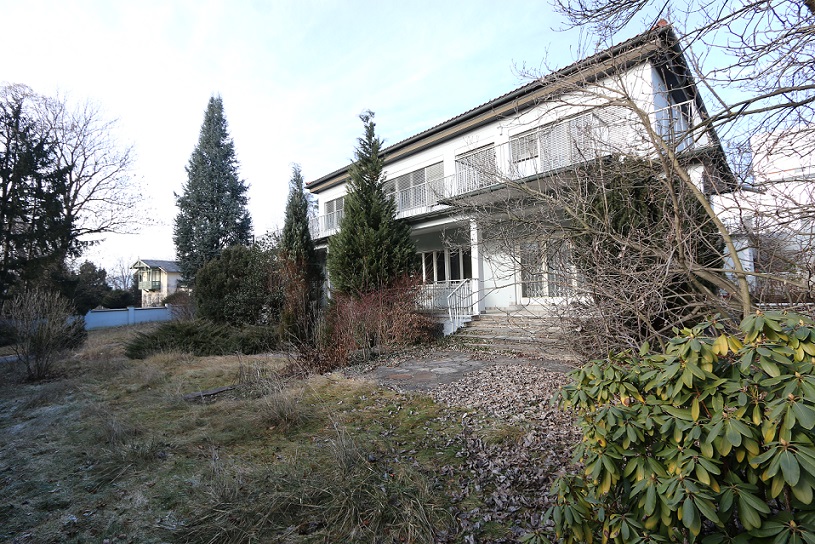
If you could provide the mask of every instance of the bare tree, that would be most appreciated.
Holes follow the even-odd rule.
[[[112,287],[119,290],[128,291],[133,288],[134,280],[134,271],[130,268],[133,262],[133,258],[127,259],[123,258],[119,258],[108,271],[108,279]]]
[[[707,106],[689,117],[680,143],[688,136],[694,139],[713,128],[727,151],[726,162],[738,186],[716,184],[697,193],[697,200],[709,202],[708,214],[722,236],[728,258],[722,271],[737,283],[737,290],[724,289],[740,299],[743,316],[750,312],[755,302],[811,301],[815,292],[813,277],[813,219],[815,215],[815,121],[812,108],[815,101],[815,1],[809,0],[694,0],[686,1],[554,0],[557,7],[566,17],[570,26],[587,28],[597,47],[615,40],[618,33],[633,25],[664,27],[666,18],[671,21],[683,60],[671,68],[675,79],[695,86]],[[682,177],[682,150],[664,138],[650,138],[665,173],[673,172]],[[660,132],[659,119],[649,121],[647,108],[631,108],[637,102],[629,91],[621,100],[641,119],[644,132]]]
[[[488,197],[480,193],[453,202],[481,224],[485,244],[500,246],[500,253],[514,255],[514,268],[521,270],[522,297],[561,300],[560,310],[568,327],[590,328],[584,351],[592,354],[648,341],[662,342],[674,328],[714,313],[737,316],[752,312],[751,280],[755,273],[742,262],[743,247],[719,215],[714,202],[719,195],[732,195],[738,185],[683,58],[676,34],[663,23],[652,30],[561,71],[534,80],[545,99],[504,122],[510,132],[508,149],[495,152],[504,159],[459,164],[460,173],[472,167],[492,188]]]
[[[139,214],[141,197],[135,190],[132,168],[133,154],[132,146],[119,144],[115,139],[117,124],[115,120],[106,120],[98,106],[89,101],[73,105],[65,96],[45,97],[33,96],[40,119],[57,145],[57,152],[61,165],[70,167],[67,190],[63,196],[63,206],[73,225],[73,236],[76,243],[87,244],[103,233],[133,232],[143,221],[143,215]]]

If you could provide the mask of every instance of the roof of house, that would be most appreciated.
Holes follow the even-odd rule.
[[[466,131],[471,130],[508,114],[513,115],[565,90],[578,84],[599,79],[624,66],[631,66],[658,53],[672,51],[679,63],[684,66],[678,39],[671,25],[662,20],[653,28],[634,37],[533,81],[417,134],[382,149],[386,163],[405,157],[422,149],[426,146],[444,141]],[[350,164],[306,184],[308,190],[317,191],[339,184],[344,180]]]
[[[159,268],[169,273],[181,273],[179,266],[178,261],[145,259],[141,259],[134,264],[132,268],[138,268],[139,262],[151,268]]]

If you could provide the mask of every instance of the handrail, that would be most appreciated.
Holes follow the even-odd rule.
[[[461,311],[461,304],[453,304],[454,297],[457,297],[456,302],[460,301],[464,298],[458,292],[470,287],[470,280],[462,280],[447,296],[448,316],[451,322],[455,323],[464,316]],[[464,296],[471,298],[471,292]],[[455,308],[455,317],[454,314],[454,306]]]

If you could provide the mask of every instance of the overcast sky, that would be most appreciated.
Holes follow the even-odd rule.
[[[135,146],[134,172],[148,218],[157,224],[134,235],[112,236],[85,256],[109,268],[120,259],[132,262],[139,258],[174,259],[172,225],[176,211],[173,193],[181,191],[186,178],[185,167],[197,140],[209,96],[220,93],[240,164],[240,175],[249,185],[249,207],[257,236],[281,226],[292,162],[300,163],[307,182],[348,164],[363,127],[357,116],[365,109],[375,110],[378,135],[392,144],[524,84],[517,67],[541,68],[544,59],[560,67],[577,59],[577,35],[553,32],[561,24],[546,1],[520,0],[413,1],[203,0],[188,1],[48,0],[0,0],[5,47],[0,82],[26,84],[40,94],[67,93],[75,101],[91,100],[119,122],[117,139]]]

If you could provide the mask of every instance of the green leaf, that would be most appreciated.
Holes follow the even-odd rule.
[[[786,482],[791,486],[797,486],[800,476],[800,467],[798,462],[794,455],[789,451],[783,451],[781,454],[781,459],[780,464],[782,473]]]
[[[761,525],[761,519],[758,512],[752,506],[749,502],[745,500],[743,496],[739,495],[738,503],[739,505],[739,516],[742,523],[748,531],[759,528]]]
[[[794,402],[792,406],[794,412],[797,420],[805,429],[810,430],[815,426],[815,412],[809,407],[799,402]]]
[[[725,436],[728,443],[735,447],[741,446],[742,436],[735,427],[732,423],[732,421],[728,421],[725,428]]]
[[[687,496],[683,503],[682,521],[686,528],[690,530],[693,535],[698,535],[701,529],[701,519],[698,513],[697,509],[690,496]]]
[[[713,522],[717,525],[721,526],[722,524],[721,520],[720,520],[713,502],[707,499],[697,496],[695,502],[696,505],[701,513],[708,519]]]
[[[777,365],[766,357],[762,356],[759,361],[760,366],[765,373],[770,376],[774,378],[780,376],[781,372]]]
[[[805,478],[801,478],[796,486],[792,487],[792,491],[795,498],[804,504],[811,504],[813,496],[813,492],[812,488],[809,483]]]

